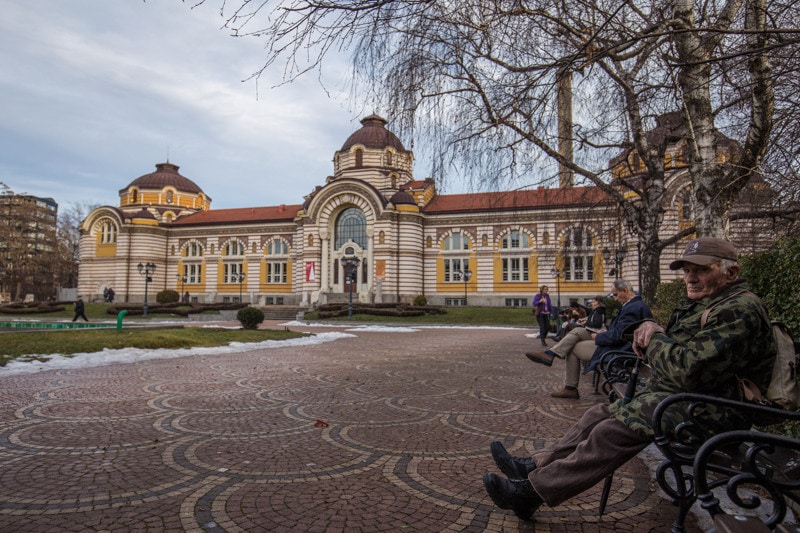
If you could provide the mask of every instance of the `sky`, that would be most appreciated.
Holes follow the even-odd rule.
[[[303,203],[303,197],[333,173],[332,157],[367,114],[382,111],[353,106],[342,74],[328,74],[348,71],[346,64],[326,69],[324,88],[314,74],[280,87],[280,72],[270,72],[258,82],[247,79],[264,64],[263,40],[233,37],[222,27],[218,1],[192,8],[193,2],[167,0],[0,0],[0,180],[15,192],[53,198],[62,210],[72,204],[119,205],[118,192],[138,177],[155,171],[155,164],[167,161],[180,166],[180,173],[195,182],[212,200],[212,209]],[[427,177],[418,162],[414,175],[420,179]]]

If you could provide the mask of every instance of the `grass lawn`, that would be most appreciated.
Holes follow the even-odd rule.
[[[253,330],[191,327],[185,328],[143,329],[77,330],[39,331],[0,333],[0,366],[5,366],[7,362],[19,356],[35,354],[42,356],[49,354],[59,354],[68,355],[76,353],[101,351],[106,348],[180,348],[222,346],[234,342],[259,342],[267,340],[281,340],[305,336],[304,334],[281,330]],[[36,357],[42,359],[47,357]]]
[[[352,321],[360,323],[385,323],[409,325],[420,324],[465,325],[479,325],[525,327],[536,327],[535,317],[529,308],[493,307],[466,307],[447,307],[445,315],[428,315],[417,317],[405,317],[401,318],[353,313]],[[313,321],[318,319],[317,312],[305,313],[305,320]],[[349,322],[346,317],[326,318],[325,321],[336,322]]]

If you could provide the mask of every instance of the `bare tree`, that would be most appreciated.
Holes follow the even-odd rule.
[[[797,29],[800,7],[788,0],[668,0],[528,0],[323,0],[241,1],[219,5],[227,27],[236,35],[266,39],[268,53],[262,70],[282,63],[286,81],[323,67],[333,54],[351,51],[356,93],[375,108],[386,110],[404,135],[425,140],[423,149],[436,163],[434,171],[439,177],[453,171],[481,186],[554,184],[567,175],[602,188],[618,203],[626,227],[638,237],[644,298],[652,299],[659,280],[661,250],[695,231],[703,235],[725,235],[731,207],[750,179],[761,171],[776,119],[797,122],[795,109],[775,104],[775,97],[796,81]],[[696,226],[670,236],[659,236],[666,199],[665,151],[671,135],[647,135],[662,125],[657,120],[670,112],[680,112],[689,142],[686,157],[694,191]],[[634,179],[613,179],[608,161],[620,154],[635,154],[643,165]],[[735,159],[721,157],[718,143],[729,138],[739,142]],[[570,128],[564,128],[563,97],[568,94],[574,107]]]
[[[90,212],[99,207],[99,204],[92,204],[88,202],[71,203],[59,212],[57,231],[57,248],[53,267],[55,274],[56,282],[59,287],[77,287],[78,279],[78,270],[80,259],[79,249],[80,245],[80,234],[79,227],[81,222]]]

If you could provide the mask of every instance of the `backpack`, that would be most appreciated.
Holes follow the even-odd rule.
[[[762,395],[757,385],[747,378],[739,378],[740,396],[742,400],[764,404],[788,410],[797,410],[800,405],[800,386],[797,381],[797,371],[800,358],[797,346],[789,329],[783,322],[771,321],[772,331],[777,347],[777,352],[774,363],[771,380],[765,397]],[[749,291],[743,290],[730,295],[705,309],[701,317],[701,328],[706,325],[709,313],[716,305],[737,295],[747,293],[755,295]]]

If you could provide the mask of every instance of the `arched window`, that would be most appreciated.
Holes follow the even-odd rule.
[[[138,191],[137,189],[133,189],[131,192],[131,203],[137,203],[138,201]]]
[[[105,220],[101,222],[100,229],[100,244],[113,244],[117,242],[117,229],[116,224],[109,220]]]
[[[313,235],[309,235],[308,238],[308,245],[309,247],[314,246],[314,237]]]
[[[445,254],[444,261],[444,282],[462,282],[461,272],[469,270],[469,262],[468,255],[463,252],[470,249],[470,242],[468,237],[460,232],[455,232],[444,239],[443,248]]]
[[[186,247],[186,257],[203,257],[203,248],[199,243],[195,242],[190,242]]]
[[[530,239],[528,235],[522,232],[514,230],[509,232],[503,236],[501,244],[501,249],[511,249],[530,248]]]
[[[465,236],[460,233],[454,233],[444,239],[444,250],[448,251],[459,250],[469,250],[469,239]]]
[[[502,236],[500,246],[502,273],[502,281],[507,282],[525,282],[529,281],[529,257],[531,245],[531,239],[528,234],[517,230],[512,230]]]
[[[276,239],[268,242],[266,253],[266,284],[283,284],[287,283],[289,248],[288,243],[281,239]]]
[[[169,190],[166,194],[166,203],[168,204],[172,204],[174,199],[174,196],[173,191]]]
[[[187,244],[184,249],[184,270],[187,278],[186,281],[187,284],[198,284],[201,282],[202,270],[202,259],[204,251],[202,245],[196,241],[192,241]]]
[[[691,195],[689,191],[684,191],[681,196],[680,203],[680,217],[681,221],[689,221],[693,219],[692,199]]]
[[[386,155],[386,165],[388,166],[392,166],[393,164],[393,154],[391,150],[387,150]]]
[[[564,281],[594,281],[594,238],[591,232],[581,227],[574,227],[566,232],[564,242]]]
[[[338,216],[335,226],[335,248],[338,249],[350,240],[359,245],[363,249],[367,249],[366,218],[363,212],[359,208],[352,207],[346,209]]]
[[[244,247],[238,240],[232,240],[227,242],[224,248],[223,255],[228,256],[239,256],[244,254]]]
[[[363,165],[363,150],[361,149],[356,149],[354,153],[355,157],[355,166],[358,167],[362,167]]]
[[[239,274],[243,273],[243,262],[245,249],[242,243],[237,240],[230,240],[225,245],[223,249],[223,254],[225,261],[223,267],[223,283],[230,284],[240,284]]]

